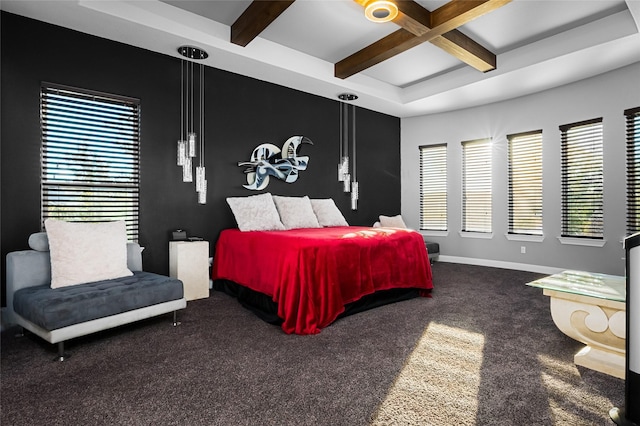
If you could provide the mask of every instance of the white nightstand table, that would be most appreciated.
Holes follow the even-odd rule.
[[[169,260],[170,276],[178,279],[182,281],[184,286],[184,295],[187,300],[191,300],[209,297],[209,242],[205,241],[170,241],[169,246]]]

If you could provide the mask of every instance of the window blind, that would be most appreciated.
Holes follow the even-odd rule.
[[[462,142],[463,156],[463,184],[462,193],[463,199],[462,230],[468,232],[479,232],[490,233],[492,229],[492,181],[491,176],[492,172],[491,155],[491,138],[471,141]]]
[[[640,107],[625,110],[624,114],[626,118],[626,136],[627,178],[627,231],[629,235],[640,232]]]
[[[509,144],[508,179],[509,193],[509,234],[543,235],[543,220],[542,215],[543,199],[542,176],[542,130],[522,133],[507,136]]]
[[[99,222],[121,220],[126,222],[128,238],[135,242],[138,238],[139,188],[139,152],[140,148],[139,125],[139,100],[109,95],[45,83],[41,89],[41,124],[42,146],[41,156],[42,206],[42,222],[48,218],[56,218],[72,221]]]
[[[420,229],[425,230],[447,230],[447,144],[439,144],[419,147],[420,153]]]
[[[603,239],[603,130],[602,117],[591,120],[560,126],[561,135],[562,189],[562,236]]]

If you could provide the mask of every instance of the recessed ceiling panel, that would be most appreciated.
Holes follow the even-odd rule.
[[[226,25],[231,26],[233,23],[252,2],[252,0],[217,0],[213,1],[191,0],[161,0],[163,2],[201,16]]]
[[[551,36],[626,9],[625,0],[570,1],[526,0],[513,0],[512,2],[490,13],[484,15],[472,21],[461,27],[460,31],[467,35],[494,53],[498,54]]]
[[[364,15],[364,9],[352,0],[329,1],[307,0],[297,0],[275,20],[275,21],[261,33],[260,37],[332,63],[339,61],[394,31],[400,27],[392,23],[376,24],[368,21]]]
[[[416,82],[423,81],[431,77],[463,65],[461,61],[430,43],[424,43],[420,45],[380,63],[362,72],[363,74],[387,83],[400,87],[406,87]]]

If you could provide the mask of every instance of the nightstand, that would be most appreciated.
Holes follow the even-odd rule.
[[[183,282],[184,290],[184,295],[187,300],[191,300],[209,297],[209,242],[205,241],[170,241],[169,246],[169,260],[170,276],[178,279]]]

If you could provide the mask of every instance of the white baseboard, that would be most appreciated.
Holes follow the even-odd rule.
[[[512,262],[499,261],[495,260],[472,258],[444,255],[440,254],[438,260],[440,262],[456,263],[492,267],[506,269],[516,270],[546,274],[555,274],[570,268],[561,268]]]

